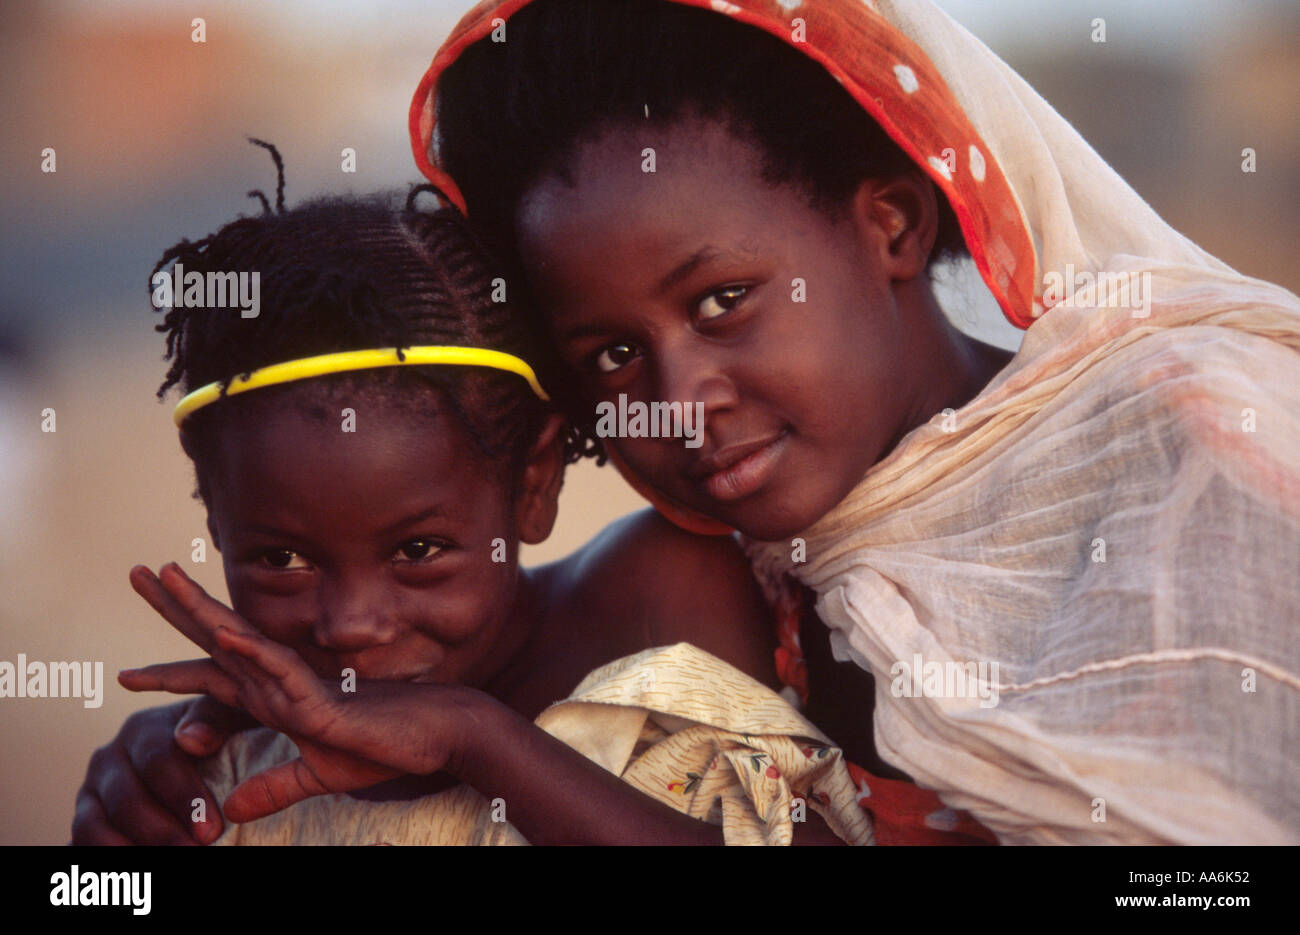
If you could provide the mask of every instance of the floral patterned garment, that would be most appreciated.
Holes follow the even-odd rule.
[[[996,836],[967,813],[953,810],[945,805],[934,791],[921,788],[912,782],[880,777],[847,760],[846,764],[857,790],[859,805],[872,817],[877,845],[965,845],[998,844]],[[800,621],[804,614],[810,613],[815,595],[792,578],[786,577],[774,607],[779,645],[775,651],[776,669],[781,682],[795,693],[801,703],[806,703],[809,695],[808,670],[799,639]]]
[[[646,795],[686,815],[720,826],[727,845],[790,845],[797,825],[816,813],[842,841],[860,846],[875,843],[870,816],[857,806],[858,787],[838,749],[785,698],[721,660],[687,643],[649,649],[610,663],[589,674],[569,698],[546,709],[536,720],[537,725]],[[415,799],[367,802],[342,795],[316,796],[255,822],[227,825],[218,845],[518,845],[528,843],[509,821],[509,801],[486,797],[469,786],[461,786]],[[204,778],[220,802],[242,780],[298,756],[287,737],[262,728],[237,735],[203,765]]]

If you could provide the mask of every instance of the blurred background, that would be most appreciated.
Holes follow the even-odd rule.
[[[103,707],[87,710],[78,699],[0,699],[0,843],[64,843],[88,757],[134,709],[169,698],[132,696],[116,686],[119,668],[196,655],[195,649],[143,605],[126,582],[130,565],[188,559],[192,538],[208,536],[167,406],[153,399],[165,369],[147,297],[147,274],[163,249],[183,236],[196,239],[257,206],[244,192],[275,187],[266,153],[243,142],[249,134],[276,142],[286,159],[289,205],[318,192],[402,187],[418,178],[407,147],[406,112],[415,83],[470,0],[376,0],[367,3],[206,1],[201,7],[162,0],[70,2],[0,4],[2,220],[0,224],[0,660],[103,660],[106,684]],[[1300,289],[1295,245],[1300,239],[1300,6],[1280,0],[1113,0],[939,0],[943,7],[1026,77],[1175,228],[1244,273]],[[641,502],[611,470],[584,466],[569,473],[556,535],[525,555],[533,562],[559,557]],[[206,565],[185,565],[214,595],[226,596],[218,556],[212,552]],[[344,146],[357,150],[355,175],[339,171]],[[206,20],[206,44],[191,42],[191,18]],[[57,173],[40,171],[44,148],[56,149]],[[57,433],[39,429],[44,408],[57,411]],[[1245,146],[1257,151],[1257,172],[1240,171]],[[1106,21],[1106,43],[1090,41],[1097,17]],[[1014,347],[1015,333],[986,336]]]

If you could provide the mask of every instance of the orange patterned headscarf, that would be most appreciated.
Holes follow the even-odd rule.
[[[665,0],[713,10],[773,34],[823,65],[946,195],[958,219],[974,263],[1009,321],[1026,329],[1041,310],[1041,289],[1036,303],[1034,246],[1017,200],[998,163],[924,52],[863,0],[735,0]],[[527,4],[530,0],[484,0],[463,17],[436,55],[417,88],[410,108],[410,131],[415,160],[421,171],[463,211],[467,208],[457,185],[431,158],[438,76],[470,45],[489,36],[493,29]]]

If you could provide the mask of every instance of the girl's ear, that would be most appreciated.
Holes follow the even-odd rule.
[[[520,474],[516,496],[515,522],[518,539],[523,543],[537,544],[542,542],[551,534],[558,510],[558,497],[562,486],[564,470],[564,439],[565,419],[557,414],[551,414],[530,449]]]
[[[881,269],[893,281],[911,280],[924,273],[938,233],[938,209],[937,196],[933,183],[917,170],[885,178],[865,179],[853,195],[852,210],[854,223]]]

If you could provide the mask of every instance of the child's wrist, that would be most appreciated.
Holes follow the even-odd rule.
[[[425,772],[444,771],[466,782],[479,771],[482,764],[490,758],[493,745],[500,741],[508,730],[512,719],[519,719],[516,714],[494,698],[481,691],[463,686],[432,686],[438,691],[433,703],[425,707],[433,722],[427,735],[430,745],[424,757],[429,766]]]

